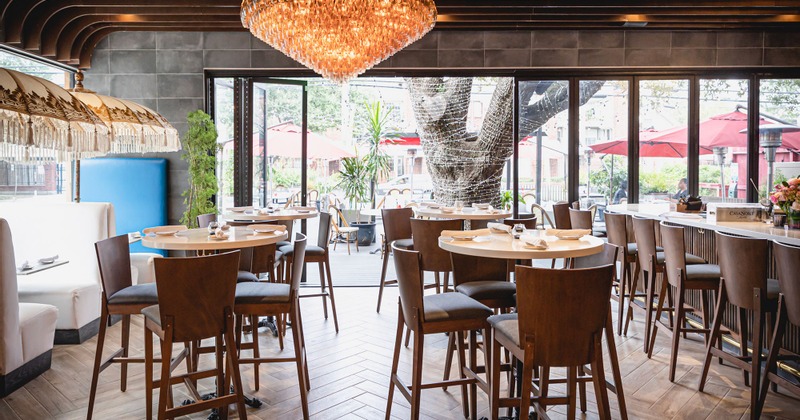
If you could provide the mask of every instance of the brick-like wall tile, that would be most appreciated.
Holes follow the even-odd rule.
[[[439,39],[438,46],[439,50],[453,50],[482,49],[484,48],[484,33],[482,32],[454,31],[443,31],[439,33]]]
[[[458,67],[482,67],[484,63],[484,50],[440,50],[438,53],[438,66],[443,68]]]
[[[206,68],[249,68],[251,65],[251,55],[246,52],[238,50],[204,50],[202,64]]]
[[[203,35],[203,49],[217,49],[221,50],[226,49],[230,50],[239,49],[249,50],[250,48],[252,35],[248,32],[205,32]]]
[[[531,49],[506,49],[490,50],[486,49],[484,57],[484,67],[527,67],[530,65],[531,55]]]
[[[438,64],[438,52],[435,50],[402,50],[391,57],[392,66],[397,67],[406,68],[429,67],[436,67]]]
[[[625,47],[628,49],[663,49],[671,47],[671,32],[659,31],[625,31]]]
[[[713,66],[716,62],[716,49],[711,49],[673,48],[670,55],[670,66]]]
[[[156,73],[156,54],[155,50],[110,50],[110,73],[117,74],[129,74],[133,73],[152,74]]]
[[[672,48],[716,48],[717,42],[717,32],[711,32],[685,31],[687,32],[674,32],[672,35]]]
[[[301,65],[281,52],[276,50],[254,50],[250,52],[251,67],[256,68],[293,68],[300,67]]]
[[[578,47],[578,31],[535,31],[533,37],[533,49],[556,49],[560,48],[567,49],[573,49]]]
[[[157,98],[157,78],[156,74],[126,74],[124,75],[110,75],[110,96],[125,98]]]
[[[158,98],[202,98],[203,94],[203,74],[179,74],[175,75],[169,74],[158,75]]]
[[[197,50],[202,49],[203,39],[203,32],[156,32],[156,48],[161,49],[192,50]]]
[[[533,49],[531,52],[531,67],[573,67],[578,65],[578,49]]]
[[[419,49],[438,49],[439,45],[439,32],[430,32],[424,36],[424,37],[409,45],[406,49],[410,49],[414,50]]]
[[[764,51],[764,65],[771,66],[796,66],[800,65],[800,47],[793,48],[766,48]]]
[[[492,49],[529,49],[532,45],[532,41],[530,31],[496,31],[492,32],[486,32],[484,37],[485,47],[487,50]]]
[[[719,48],[717,51],[717,66],[759,66],[763,64],[763,50],[760,48]]]
[[[201,73],[203,69],[203,50],[168,50],[156,50],[156,65],[158,74],[181,73]]]
[[[582,67],[614,67],[623,66],[625,63],[625,54],[623,48],[599,48],[595,49],[579,49],[579,60],[578,65]]]
[[[718,32],[717,48],[759,47],[763,47],[763,33],[759,32]]]
[[[578,43],[578,47],[582,49],[594,49],[617,48],[624,48],[625,44],[625,37],[623,31],[581,31],[579,34]]]
[[[114,32],[108,36],[109,44],[109,49],[119,50],[128,49],[134,50],[149,49],[156,49],[155,32],[135,31],[130,32]]]
[[[670,66],[670,49],[626,49],[625,54],[625,66]]]

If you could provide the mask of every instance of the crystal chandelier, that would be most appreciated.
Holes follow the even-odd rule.
[[[433,0],[243,0],[241,10],[242,23],[253,35],[330,80],[342,83],[364,72],[420,38],[432,29],[436,21],[437,11]]]

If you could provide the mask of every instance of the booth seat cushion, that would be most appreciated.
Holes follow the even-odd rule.
[[[23,363],[27,363],[42,354],[52,349],[53,345],[56,323],[58,316],[58,310],[55,306],[43,304],[25,303],[19,303],[19,327],[22,340]]]
[[[101,288],[92,278],[82,278],[74,271],[70,269],[71,262],[64,265],[29,275],[21,275],[17,277],[19,299],[21,303],[40,303],[52,305],[58,308],[58,320],[55,327],[60,330],[76,330],[98,318],[100,314]]]
[[[164,257],[160,254],[152,253],[130,253],[132,272],[132,280],[134,284],[154,283],[155,281],[154,259]]]

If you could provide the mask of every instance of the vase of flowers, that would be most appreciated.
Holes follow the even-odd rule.
[[[780,207],[787,215],[786,225],[790,228],[795,229],[800,229],[800,174],[796,177],[785,181],[775,186],[775,191],[771,194],[770,199],[772,203]]]

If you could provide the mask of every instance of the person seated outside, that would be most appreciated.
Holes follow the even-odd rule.
[[[688,191],[688,182],[687,178],[681,178],[679,181],[678,186],[678,190],[671,198],[675,200],[679,200],[682,198],[688,197],[689,196]]]
[[[618,189],[615,193],[612,202],[614,204],[618,204],[620,203],[622,199],[627,199],[628,197],[628,185],[627,181],[621,181]]]

